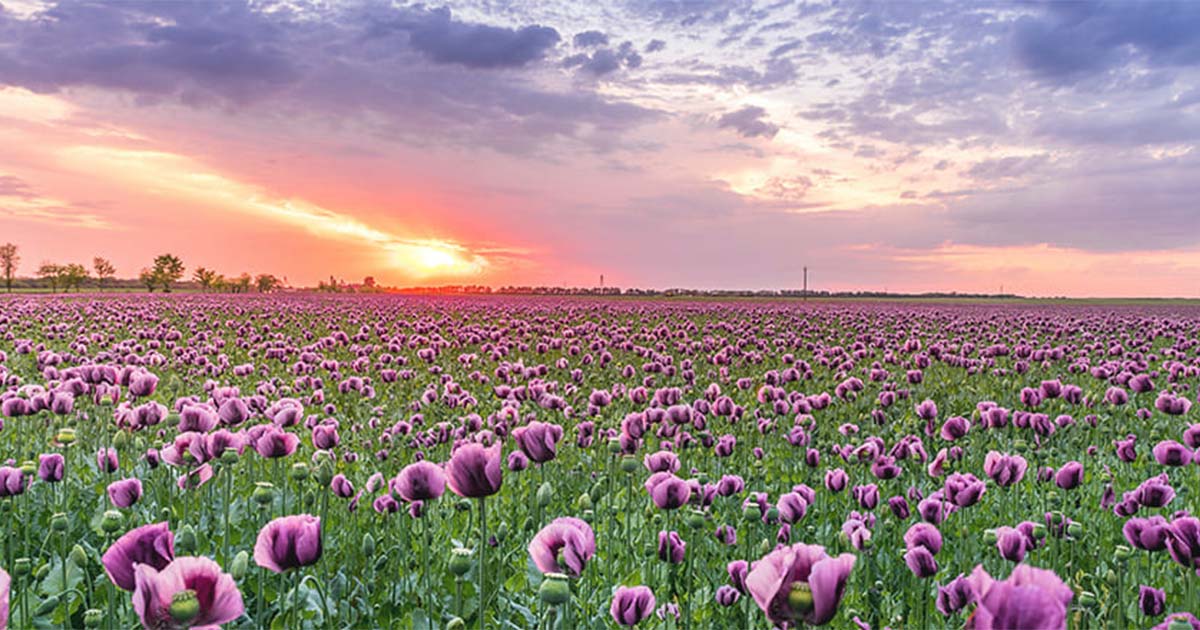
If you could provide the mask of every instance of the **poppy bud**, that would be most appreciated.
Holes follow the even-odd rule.
[[[373,556],[376,550],[376,542],[372,534],[368,533],[363,537],[361,548],[362,554],[366,556]]]
[[[466,626],[465,621],[461,618],[457,617],[453,617],[446,625],[446,630],[465,630]]]
[[[27,460],[21,463],[20,470],[27,476],[32,476],[36,474],[38,470],[38,466],[37,463],[31,460]]]
[[[70,445],[76,441],[76,433],[75,429],[69,427],[65,427],[56,432],[55,441],[64,445]]]
[[[290,478],[298,482],[305,480],[309,474],[309,470],[307,464],[300,462],[292,464],[290,471]]]
[[[459,547],[452,550],[449,565],[450,571],[456,576],[460,578],[466,574],[471,569],[473,552],[469,549]]]
[[[235,449],[227,449],[220,455],[220,461],[225,464],[230,465],[237,463],[239,456]]]
[[[269,482],[255,482],[255,488],[252,493],[252,497],[254,501],[264,508],[268,506],[274,501],[275,493],[273,485]]]
[[[123,520],[121,512],[114,510],[108,510],[103,513],[100,525],[102,530],[107,533],[111,534],[117,531],[121,528]]]
[[[570,586],[566,575],[558,573],[546,573],[538,591],[542,601],[552,606],[557,606],[565,603],[570,600],[571,595]]]
[[[190,589],[186,589],[175,593],[169,606],[168,610],[170,617],[186,627],[191,620],[195,619],[200,612],[200,604],[196,592]]]
[[[175,540],[176,547],[181,551],[185,553],[190,553],[195,551],[198,543],[195,531],[190,525],[184,525],[181,529],[179,534]]]
[[[1114,549],[1114,558],[1118,561],[1125,561],[1132,555],[1132,549],[1125,545],[1117,545]]]
[[[1080,605],[1090,608],[1095,606],[1098,604],[1098,600],[1095,594],[1089,591],[1081,591],[1079,598]]]
[[[56,532],[61,533],[66,532],[69,528],[69,520],[65,513],[55,513],[51,518],[51,529]]]
[[[68,558],[69,562],[75,566],[81,568],[85,568],[88,563],[88,555],[82,546],[78,544],[74,545],[69,553]]]
[[[245,550],[241,550],[236,555],[231,563],[230,574],[235,580],[241,580],[246,574],[248,569],[249,559],[249,553]]]
[[[15,559],[13,574],[18,577],[23,577],[30,574],[32,567],[32,563],[30,559],[25,557]]]
[[[536,496],[537,504],[541,507],[547,507],[552,502],[554,493],[553,488],[549,482],[543,482],[537,491]]]
[[[86,628],[99,628],[104,620],[105,613],[101,610],[92,608],[85,611],[83,619]]]
[[[626,473],[635,473],[641,466],[640,462],[637,459],[630,455],[626,455],[622,457],[620,465],[621,470]]]
[[[1078,538],[1082,536],[1084,532],[1084,529],[1081,523],[1073,521],[1068,525],[1066,530],[1069,536],[1073,538]]]

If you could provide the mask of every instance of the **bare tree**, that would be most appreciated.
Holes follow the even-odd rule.
[[[11,243],[7,243],[0,247],[0,269],[3,272],[7,291],[11,294],[12,288],[12,280],[20,260],[17,246]]]
[[[115,268],[110,261],[102,257],[97,256],[93,260],[93,267],[100,289],[103,290],[105,283],[115,275]]]

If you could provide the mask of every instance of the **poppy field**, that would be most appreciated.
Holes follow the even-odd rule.
[[[468,628],[541,629],[664,628],[1140,628],[1199,629],[1200,496],[1200,311],[1172,306],[667,301],[571,298],[336,296],[90,296],[9,298],[0,302],[0,628]]]

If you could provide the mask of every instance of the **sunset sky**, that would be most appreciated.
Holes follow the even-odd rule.
[[[837,290],[1012,292],[1033,295],[1200,296],[1200,2],[1039,3],[632,1],[415,4],[284,1],[55,3],[0,0],[0,239],[21,246],[23,276],[43,261],[87,263],[103,254],[128,278],[162,251],[227,274],[271,272],[305,286],[332,275],[355,282],[370,274],[385,284],[538,284],[623,287],[796,288],[807,264],[813,288]]]

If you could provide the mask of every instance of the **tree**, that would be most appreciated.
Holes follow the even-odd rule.
[[[206,292],[211,288],[213,288],[218,276],[216,272],[203,267],[198,267],[193,274],[193,279],[200,285],[202,290]]]
[[[81,264],[75,263],[60,266],[60,281],[64,288],[64,292],[70,289],[78,290],[82,284],[88,277],[88,272],[86,267]]]
[[[7,291],[11,294],[12,288],[12,280],[20,260],[17,246],[11,243],[7,243],[0,247],[0,271],[3,272]]]
[[[172,283],[176,282],[183,276],[185,268],[181,260],[177,257],[171,254],[163,254],[155,258],[152,272],[158,285],[165,292],[170,292]]]
[[[139,281],[146,287],[147,291],[152,293],[158,284],[158,278],[152,269],[144,268],[140,272],[139,277]]]
[[[211,284],[214,291],[220,293],[229,291],[229,280],[222,274],[215,274]]]
[[[93,260],[93,267],[100,289],[103,290],[105,283],[115,275],[115,268],[110,261],[102,257],[96,256]]]
[[[260,293],[268,293],[280,287],[281,281],[273,275],[269,274],[261,274],[256,277],[255,282],[257,289]]]
[[[232,282],[232,289],[234,293],[244,293],[248,292],[251,286],[253,279],[248,273],[243,272],[236,280]]]
[[[62,275],[62,267],[57,264],[43,261],[37,270],[36,275],[47,283],[52,293],[56,292]]]

